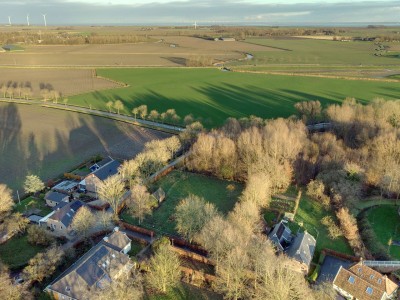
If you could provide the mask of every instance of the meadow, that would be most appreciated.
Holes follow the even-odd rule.
[[[17,188],[22,195],[22,184],[26,176],[30,173],[38,175],[45,181],[60,175],[97,154],[110,155],[117,159],[127,159],[132,157],[142,150],[146,142],[155,139],[168,137],[171,135],[142,128],[129,124],[98,117],[53,109],[49,109],[34,105],[21,105],[0,103],[0,182],[5,183],[16,192]]]
[[[297,76],[273,75],[230,72],[223,72],[217,68],[199,69],[184,69],[138,68],[136,69],[101,69],[97,71],[98,75],[129,84],[129,87],[88,93],[71,97],[69,103],[71,104],[103,110],[108,110],[105,103],[120,99],[125,105],[124,113],[129,114],[133,108],[143,104],[147,105],[150,110],[155,109],[161,112],[173,107],[181,117],[190,114],[201,118],[207,127],[215,127],[220,125],[229,117],[243,117],[254,115],[265,118],[287,117],[295,113],[294,104],[299,101],[312,100],[319,100],[324,105],[332,103],[339,103],[347,97],[354,97],[365,104],[377,97],[388,99],[397,99],[400,88],[397,82],[370,81],[364,80],[351,80]]]

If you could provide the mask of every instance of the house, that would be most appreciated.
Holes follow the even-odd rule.
[[[81,207],[86,206],[84,202],[78,201],[71,202],[56,210],[51,213],[40,220],[39,223],[40,226],[46,226],[50,230],[57,236],[64,236],[66,237],[70,235],[72,229],[71,226],[74,217]]]
[[[337,292],[347,299],[380,300],[395,299],[398,285],[388,278],[387,276],[380,273],[365,265],[364,265],[362,261],[351,266],[347,269],[341,266],[333,281],[333,287]]]
[[[285,252],[289,257],[293,258],[292,265],[295,270],[304,274],[308,274],[309,270],[315,250],[316,246],[316,242],[315,238],[306,231],[305,232],[299,233],[295,236],[290,245]]]
[[[268,236],[272,243],[276,246],[278,250],[283,251],[288,248],[292,240],[292,233],[290,229],[286,226],[283,220],[276,224]]]
[[[46,193],[44,198],[46,202],[46,204],[50,207],[54,207],[60,203],[63,202],[69,202],[69,195],[62,193],[54,191],[48,191],[50,192]]]
[[[76,190],[77,190],[79,183],[75,181],[65,180],[54,186],[52,189],[54,191],[66,194],[71,194]]]
[[[97,170],[103,166],[107,164],[113,160],[111,157],[107,157],[98,162],[95,162],[93,165],[89,167],[91,173],[92,172],[93,172]]]
[[[103,181],[109,177],[114,175],[118,173],[118,169],[120,165],[120,164],[117,160],[113,160],[111,159],[110,161],[103,165],[102,165],[97,169],[93,172],[86,176],[80,183],[80,187],[91,193],[96,193],[97,191],[97,186]]]
[[[64,272],[44,290],[49,293],[56,299],[71,299],[84,300],[91,299],[94,292],[101,290],[106,289],[112,281],[129,272],[133,266],[127,253],[131,246],[131,241],[126,235],[115,228],[113,232],[92,248]]]
[[[157,201],[160,204],[163,200],[164,202],[164,200],[166,196],[165,192],[160,186],[152,195]]]

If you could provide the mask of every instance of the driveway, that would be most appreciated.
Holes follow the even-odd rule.
[[[321,266],[320,273],[317,280],[317,284],[319,284],[325,281],[333,282],[333,280],[337,273],[340,267],[341,266],[346,268],[351,265],[353,264],[353,262],[337,258],[332,256],[326,255],[326,256],[322,265]]]

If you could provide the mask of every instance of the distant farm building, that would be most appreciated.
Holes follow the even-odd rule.
[[[217,41],[232,42],[236,41],[236,39],[231,37],[219,37],[221,38],[216,38],[213,40]]]

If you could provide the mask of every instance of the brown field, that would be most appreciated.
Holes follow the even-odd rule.
[[[166,37],[154,37],[157,41],[153,42],[130,44],[84,45],[60,45],[24,46],[25,51],[17,52],[4,52],[0,53],[0,66],[113,66],[180,66],[185,59],[195,56],[205,56],[213,58],[216,61],[225,61],[235,59],[243,58],[245,52],[262,51],[280,51],[269,47],[238,42],[218,42],[205,40],[191,37],[168,36]],[[170,44],[178,44],[178,47],[172,48]]]
[[[124,159],[132,157],[142,150],[144,143],[154,139],[165,138],[171,135],[164,133],[150,130],[120,122],[98,117],[29,105],[20,105],[4,103],[0,103],[0,183],[5,183],[15,190],[22,192],[21,186],[25,177],[28,173],[37,174],[44,180],[60,175],[85,160],[97,154],[110,155],[116,158]]]
[[[40,97],[41,88],[45,87],[60,92],[62,96],[67,96],[79,94],[96,90],[103,90],[117,87],[118,85],[110,81],[92,76],[92,69],[55,69],[15,68],[4,68],[0,70],[0,87],[4,84],[8,86],[15,86],[21,84],[24,86],[30,86],[32,89],[32,97]],[[17,90],[15,93],[15,97],[19,97]],[[2,93],[0,97],[4,97]]]

